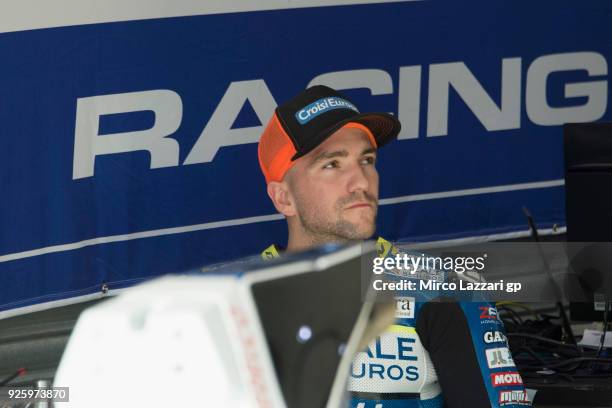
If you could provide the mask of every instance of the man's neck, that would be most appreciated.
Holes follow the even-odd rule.
[[[288,252],[297,252],[306,250],[330,243],[346,243],[350,241],[340,237],[329,235],[310,234],[303,232],[298,234],[289,230],[289,237],[286,250]]]

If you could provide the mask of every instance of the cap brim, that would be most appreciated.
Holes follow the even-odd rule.
[[[401,129],[401,124],[394,116],[388,113],[380,112],[374,112],[372,113],[366,113],[358,114],[343,120],[326,129],[310,140],[308,144],[304,146],[292,157],[292,161],[307,154],[314,149],[338,130],[348,123],[352,122],[361,124],[367,127],[371,132],[375,139],[377,144],[378,149],[397,137]]]

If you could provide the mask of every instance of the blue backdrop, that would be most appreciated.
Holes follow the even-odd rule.
[[[404,123],[404,137],[380,152],[381,202],[378,233],[390,240],[426,241],[500,234],[528,229],[520,206],[528,206],[542,229],[564,223],[562,122],[610,120],[607,64],[612,58],[612,4],[606,1],[466,2],[427,1],[235,13],[61,27],[0,34],[0,187],[0,311],[97,292],[105,284],[112,290],[150,277],[256,253],[271,243],[285,244],[285,222],[274,215],[257,162],[254,139],[273,106],[293,96],[315,78],[340,88],[361,109],[396,113]],[[161,129],[166,123],[166,143],[155,152],[139,149],[134,132]],[[99,149],[91,172],[87,172],[96,140],[111,150],[135,150],[106,154]],[[492,106],[502,112],[496,120]],[[145,101],[157,100],[152,108]],[[504,92],[509,102],[503,107]]]

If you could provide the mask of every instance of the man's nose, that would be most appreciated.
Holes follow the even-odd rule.
[[[349,177],[348,188],[349,192],[353,192],[361,190],[366,192],[370,186],[370,182],[365,171],[365,167],[358,165],[353,167]]]

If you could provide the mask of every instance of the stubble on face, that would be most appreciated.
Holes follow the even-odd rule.
[[[305,194],[294,186],[293,193],[296,197],[297,217],[302,228],[311,239],[313,244],[319,244],[327,242],[340,242],[362,240],[370,238],[375,233],[377,212],[377,198],[365,191],[353,193],[337,200],[331,211],[323,207],[314,194]],[[352,222],[344,216],[344,211],[352,211],[359,212],[360,222]],[[345,210],[349,205],[359,202],[367,202],[371,208]]]

